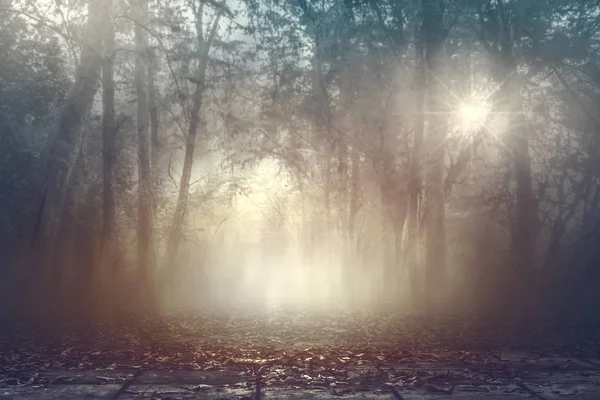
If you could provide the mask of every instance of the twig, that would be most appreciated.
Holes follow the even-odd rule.
[[[171,61],[168,55],[166,48],[163,43],[162,40],[157,33],[140,23],[134,19],[126,15],[122,15],[119,17],[128,20],[139,26],[148,33],[149,33],[151,37],[155,39],[159,45],[160,49],[165,56],[165,58],[168,67],[171,74],[176,87],[178,93],[182,93],[182,92],[177,79],[177,75],[174,70],[171,64]]]
[[[230,218],[226,217],[222,220],[221,220],[215,229],[215,232],[214,230],[211,240],[211,244],[214,240],[214,238],[218,232],[223,223],[227,221]]]
[[[17,14],[23,16],[36,22],[42,26],[50,30],[58,35],[64,39],[67,43],[72,42],[76,43],[81,44],[81,40],[75,37],[71,36],[67,33],[62,32],[62,30],[56,26],[52,25],[40,18],[21,10],[2,8],[0,8],[0,12],[4,12]]]

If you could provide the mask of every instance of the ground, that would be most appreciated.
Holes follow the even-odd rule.
[[[0,331],[0,398],[5,399],[190,399],[436,399],[449,398],[472,399],[600,399],[600,346],[597,342],[599,330],[589,327],[547,324],[521,329],[512,324],[483,319],[443,316],[427,319],[387,312],[316,312],[284,311],[264,313],[237,312],[213,310],[178,316],[148,318],[108,323],[88,320],[32,322],[5,320]]]

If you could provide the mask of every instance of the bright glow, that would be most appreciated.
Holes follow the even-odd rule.
[[[218,215],[207,221],[205,212],[199,207],[196,215],[190,212],[190,220],[200,227],[211,226],[205,231],[212,245],[207,248],[190,241],[188,253],[190,269],[199,272],[191,279],[187,279],[186,284],[204,288],[193,292],[196,299],[184,299],[183,301],[254,310],[271,310],[294,309],[320,310],[372,305],[381,299],[385,281],[385,262],[378,257],[384,253],[372,248],[373,254],[369,258],[370,268],[348,270],[348,246],[342,241],[346,239],[333,228],[328,232],[319,219],[315,219],[316,229],[311,231],[314,236],[308,257],[307,252],[309,236],[301,236],[308,217],[317,218],[323,214],[321,208],[313,202],[305,200],[296,192],[285,174],[281,174],[277,160],[266,159],[252,168],[236,173],[244,178],[243,183],[244,190],[222,208],[215,208],[213,213]],[[377,235],[379,218],[369,229]]]
[[[459,105],[456,115],[457,121],[463,128],[469,130],[478,129],[484,125],[488,116],[489,112],[489,108],[483,104],[479,104],[474,102],[466,102]]]

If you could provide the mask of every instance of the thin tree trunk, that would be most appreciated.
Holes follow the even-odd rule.
[[[378,152],[379,156],[374,166],[380,175],[379,194],[380,199],[379,220],[379,233],[380,235],[378,252],[381,254],[383,267],[387,278],[390,276],[389,272],[394,271],[398,266],[395,259],[394,238],[398,233],[396,232],[398,201],[398,192],[397,179],[394,169],[394,156],[393,152],[394,144],[390,139],[397,135],[398,129],[398,121],[394,119],[390,121],[391,116],[387,115],[398,106],[395,98],[396,92],[394,91],[389,95],[385,109],[383,123],[379,133],[379,144]],[[391,280],[386,278],[386,282]]]
[[[497,63],[500,67],[500,73],[497,79],[501,86],[499,92],[499,108],[509,116],[507,144],[513,163],[516,187],[516,218],[514,232],[513,231],[516,257],[515,284],[520,295],[526,296],[525,292],[534,283],[532,274],[535,262],[535,241],[534,234],[538,216],[533,189],[533,184],[529,146],[529,130],[528,123],[523,110],[523,100],[520,93],[520,87],[517,77],[517,62],[514,54],[512,28],[503,1],[497,0],[497,7],[499,23],[502,28],[499,37],[501,47]],[[520,297],[520,301],[527,301],[524,297]]]
[[[89,265],[89,275],[94,281],[95,294],[100,304],[106,305],[108,300],[105,294],[116,292],[111,289],[120,280],[116,268],[116,263],[111,263],[115,256],[116,212],[114,189],[114,169],[116,154],[115,135],[116,137],[115,102],[114,65],[115,53],[115,30],[112,15],[113,2],[108,0],[104,37],[104,47],[102,65],[102,177],[102,214],[100,240],[99,245],[95,247],[96,253],[92,259],[93,265]],[[88,284],[82,284],[81,287],[92,288],[92,281]]]
[[[137,98],[137,128],[138,150],[138,202],[139,206],[138,213],[138,254],[137,261],[138,283],[141,287],[143,300],[150,302],[149,307],[153,307],[154,293],[152,278],[155,263],[153,221],[153,184],[150,159],[149,114],[149,106],[147,84],[147,56],[148,46],[145,28],[148,16],[148,0],[137,0],[136,8],[135,41],[136,58],[135,65],[135,82]]]
[[[81,253],[76,251],[80,225],[79,221],[81,216],[80,211],[83,203],[80,199],[85,198],[85,193],[81,184],[76,184],[85,169],[85,159],[86,155],[85,144],[87,139],[86,135],[82,135],[82,142],[73,170],[72,182],[67,188],[65,193],[64,208],[61,214],[61,222],[57,235],[61,239],[54,244],[54,252],[51,264],[61,267],[52,271],[52,280],[51,293],[53,301],[49,301],[45,306],[50,306],[50,313],[56,311],[57,305],[62,308],[70,303],[75,303],[79,305],[87,304],[87,292],[89,280],[82,279],[88,269],[87,258],[84,263],[79,257]]]
[[[102,128],[102,143],[103,199],[102,240],[102,256],[105,260],[112,253],[115,228],[115,208],[114,185],[114,166],[116,153],[115,140],[116,131],[115,112],[114,56],[115,50],[115,37],[114,26],[110,15],[106,22],[106,31],[104,39],[104,56],[102,64],[102,72],[103,90],[102,103],[103,107]]]
[[[332,179],[331,172],[332,156],[334,152],[334,144],[331,135],[331,112],[329,98],[324,82],[321,55],[321,38],[323,28],[318,25],[315,15],[308,2],[299,2],[299,6],[303,11],[304,17],[310,22],[313,33],[313,52],[311,60],[311,86],[313,102],[312,122],[313,145],[319,153],[323,152],[325,156],[318,156],[316,161],[322,175],[324,183],[323,204],[325,208],[324,226],[317,224],[316,218],[312,219],[313,225],[311,229],[312,242],[317,239],[316,235],[317,231],[325,232],[324,246],[326,250],[328,263],[331,256],[331,205]]]
[[[185,154],[176,207],[170,231],[165,258],[166,267],[171,267],[176,255],[184,223],[189,194],[189,187],[192,169],[197,138],[197,134],[200,117],[200,112],[204,95],[207,64],[209,51],[216,35],[221,16],[220,10],[210,30],[209,36],[205,41],[204,36],[202,19],[203,7],[201,2],[196,18],[197,42],[198,50],[200,54],[198,61],[198,69],[194,80],[196,85],[192,100],[192,107],[189,114],[189,129],[186,137],[185,150]]]
[[[422,3],[427,97],[426,105],[428,118],[427,135],[426,186],[425,190],[426,228],[426,281],[427,295],[431,305],[436,306],[445,289],[446,258],[444,179],[443,173],[444,169],[445,146],[447,131],[447,97],[444,87],[441,83],[441,66],[445,36],[443,20],[444,12],[444,0],[423,0]]]
[[[96,184],[92,184],[83,194],[83,198],[80,205],[76,208],[75,213],[76,217],[73,248],[71,250],[74,254],[77,271],[77,285],[75,291],[75,297],[71,293],[69,306],[74,306],[84,313],[92,310],[97,300],[106,301],[107,297],[101,296],[99,299],[95,298],[94,287],[99,258],[98,256],[101,246],[102,231],[100,210],[97,206],[97,198],[100,197],[100,185]]]
[[[403,264],[408,270],[412,301],[417,305],[420,300],[422,290],[420,244],[422,193],[422,152],[425,124],[424,111],[425,71],[423,41],[423,30],[418,28],[415,30],[416,72],[415,99],[416,105],[412,152],[410,159],[408,191],[408,206],[406,222],[406,230],[404,234],[404,251]]]
[[[356,148],[352,147],[350,159],[351,163],[351,174],[350,195],[349,218],[348,216],[349,224],[349,237],[350,243],[354,252],[356,251],[356,221],[360,206],[360,156]]]
[[[340,86],[340,105],[342,113],[342,135],[340,135],[340,144],[343,148],[344,161],[342,173],[342,183],[341,190],[344,195],[343,214],[345,221],[347,251],[352,260],[356,260],[355,228],[356,216],[359,204],[359,155],[352,139],[356,140],[357,132],[353,127],[350,118],[353,102],[353,75],[350,46],[352,37],[352,32],[351,28],[355,21],[352,5],[345,2],[342,11],[344,26],[340,33],[341,46],[342,72]],[[347,151],[351,152],[348,158]],[[348,262],[349,268],[352,263]]]
[[[331,258],[331,211],[332,179],[332,159],[334,151],[334,141],[332,140],[331,123],[331,112],[329,98],[324,82],[321,59],[320,38],[317,32],[314,37],[313,52],[311,63],[312,69],[311,74],[312,94],[314,101],[314,105],[312,123],[312,129],[314,144],[320,154],[322,153],[318,160],[318,164],[321,169],[324,184],[323,203],[325,211],[324,221],[314,218],[313,222],[319,225],[312,228],[314,240],[316,232],[324,232],[324,237],[323,241],[326,253],[328,263]]]
[[[340,110],[339,123],[340,128],[336,136],[337,154],[339,185],[337,189],[340,214],[340,237],[342,241],[344,257],[352,257],[350,253],[351,249],[350,244],[352,236],[350,226],[350,210],[349,208],[351,200],[349,196],[351,193],[351,166],[349,162],[348,145],[348,140],[353,137],[355,133],[350,122],[350,109],[352,105],[352,87],[350,66],[347,59],[342,62],[341,67],[342,71],[340,76],[339,93],[338,101]],[[343,58],[347,55],[348,48],[342,48]],[[348,268],[350,263],[346,262]]]
[[[511,132],[513,160],[514,164],[516,187],[516,209],[517,261],[518,269],[526,275],[533,270],[535,266],[534,253],[535,246],[534,239],[535,217],[537,213],[533,191],[533,187],[531,165],[531,160],[529,148],[529,133],[527,128],[523,126],[526,122],[522,110],[518,111],[520,117],[515,123]]]
[[[155,199],[158,192],[159,184],[159,180],[158,161],[160,148],[159,133],[159,121],[156,79],[157,67],[157,59],[155,54],[152,50],[149,54],[150,55],[150,59],[148,63],[148,94],[149,102],[150,124],[151,148],[151,168],[154,181],[154,191]],[[154,204],[156,213],[157,202],[155,201]]]

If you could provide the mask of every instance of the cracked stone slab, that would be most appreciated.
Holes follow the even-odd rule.
[[[594,367],[597,369],[600,368],[600,358],[595,358],[583,357],[579,359],[581,360],[581,361],[593,366]]]
[[[230,370],[188,371],[158,371],[148,370],[141,373],[136,379],[136,383],[143,384],[201,384],[220,385],[235,384],[241,382],[246,382],[249,380],[248,376],[237,371]]]
[[[426,389],[409,389],[395,388],[404,400],[431,400],[452,399],[475,400],[479,399],[486,400],[518,400],[531,399],[531,393],[527,390],[515,384],[495,385],[484,385],[463,384],[455,386],[451,392],[441,393],[433,393]]]
[[[117,384],[122,384],[129,380],[133,379],[137,371],[132,369],[126,369],[122,370],[93,370],[89,371],[85,370],[63,370],[43,371],[38,374],[38,379],[42,379],[49,384],[108,384],[112,383]]]
[[[393,400],[395,399],[393,395],[390,391],[385,392],[381,391],[375,392],[362,392],[340,393],[336,394],[331,391],[323,389],[301,389],[279,388],[268,388],[261,391],[263,399],[268,400],[268,399],[297,400],[317,400],[332,399],[355,400],[363,399],[368,400]]]
[[[0,388],[0,399],[101,399],[113,399],[119,393],[119,399],[183,399],[231,400],[254,399],[253,378],[244,373],[232,370],[184,371],[159,371],[155,370],[141,371],[138,376],[136,369],[90,371],[68,370],[40,371],[35,381],[25,385],[6,382]],[[547,400],[563,399],[590,400],[600,399],[600,369],[582,360],[574,360],[563,358],[541,358],[525,360],[522,364],[529,367],[524,369],[521,378],[497,377],[492,380],[481,380],[481,374],[472,374],[462,368],[443,366],[432,368],[425,364],[415,369],[440,376],[430,387],[410,388],[401,380],[391,383],[405,400],[436,400],[440,399],[487,400],[517,400],[537,398]],[[274,399],[288,400],[335,399],[356,400],[360,399],[399,400],[382,380],[374,379],[360,384],[324,386],[265,386],[261,391],[263,400]],[[465,372],[445,377],[444,369]],[[400,364],[394,370],[413,369]],[[118,392],[127,384],[123,393]]]
[[[107,385],[89,384],[69,384],[67,385],[21,386],[0,388],[0,399],[13,400],[55,400],[78,399],[86,399],[111,400],[123,385],[105,384]]]
[[[131,384],[118,398],[119,400],[150,399],[163,399],[180,400],[191,399],[214,400],[236,400],[253,398],[253,391],[246,389],[217,387],[209,385],[190,386],[182,385],[167,385],[145,384]]]
[[[552,372],[544,373],[531,373],[522,383],[530,390],[541,398],[548,400],[567,398],[568,397],[579,400],[595,400],[600,399],[600,373],[596,371],[577,371],[571,372],[554,373]]]
[[[200,387],[191,387],[183,385],[167,385],[133,384],[118,398],[131,400],[142,398],[152,399],[157,398],[167,398],[173,400],[197,399],[216,400],[245,400],[254,399],[254,391],[238,388],[221,388],[208,385],[200,385]],[[342,392],[323,389],[285,388],[276,388],[270,387],[261,390],[261,400],[331,400],[335,399],[350,400],[397,400],[398,398],[388,388],[371,391],[358,391]],[[451,395],[439,393],[430,393],[424,390],[397,390],[405,400],[438,400],[451,398],[453,399],[474,400],[480,399],[485,400],[522,400],[531,398],[531,394],[515,385],[513,387],[493,388],[471,388],[466,386],[458,388]]]
[[[506,365],[516,369],[539,370],[559,370],[563,371],[572,370],[593,370],[598,369],[598,367],[589,362],[575,358],[561,357],[552,357],[538,356],[525,353],[502,353],[499,358],[499,365]]]
[[[531,395],[516,394],[489,393],[484,395],[478,394],[474,394],[446,395],[438,394],[438,395],[414,392],[409,393],[402,393],[403,399],[406,400],[432,400],[451,399],[474,400],[530,400],[532,399]]]

